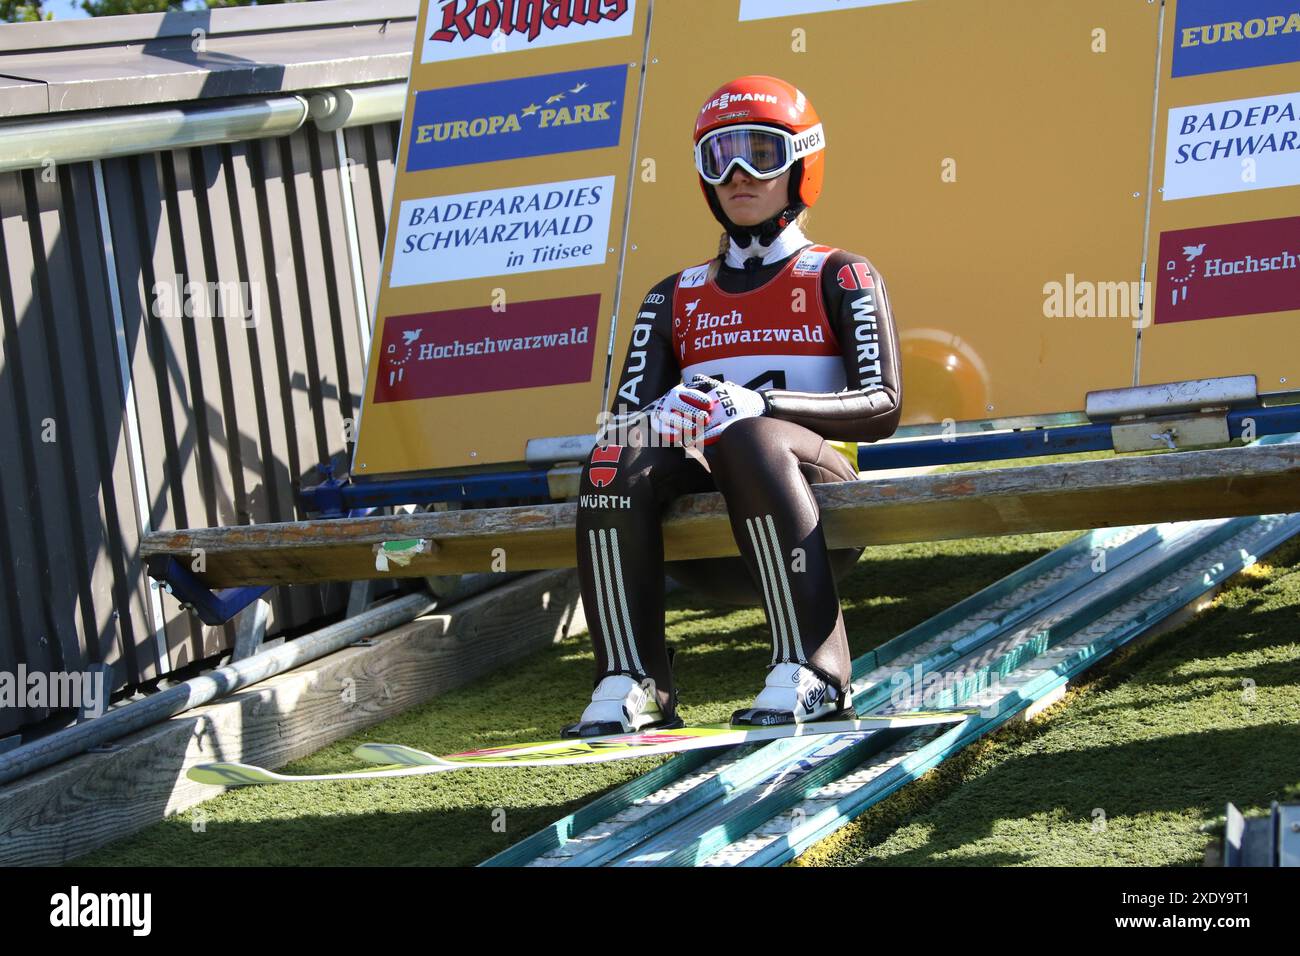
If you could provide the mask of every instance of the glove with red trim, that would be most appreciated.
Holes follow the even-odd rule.
[[[675,386],[649,406],[651,426],[657,434],[668,440],[670,444],[693,443],[698,440],[709,418],[712,401],[708,394],[696,387],[696,380]]]
[[[703,444],[707,446],[717,441],[725,429],[736,422],[745,418],[764,416],[767,410],[766,403],[761,393],[732,382],[724,382],[715,386],[710,393],[713,403],[709,418],[703,434]]]

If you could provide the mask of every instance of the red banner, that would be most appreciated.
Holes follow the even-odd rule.
[[[1286,218],[1179,230],[1161,234],[1154,320],[1156,324],[1287,311],[1300,308],[1300,217]]]
[[[591,380],[595,333],[602,296],[600,294],[510,304],[504,311],[481,307],[389,317],[385,324],[373,401],[379,403],[586,382]]]

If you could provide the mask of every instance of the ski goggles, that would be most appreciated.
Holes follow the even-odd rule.
[[[697,170],[704,181],[712,185],[722,185],[730,178],[735,167],[739,166],[756,179],[767,180],[779,177],[799,159],[819,151],[826,146],[822,124],[817,124],[797,136],[779,128],[752,124],[723,127],[704,136],[695,147],[695,159]]]

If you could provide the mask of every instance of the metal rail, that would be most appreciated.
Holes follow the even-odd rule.
[[[439,602],[424,592],[385,602],[357,615],[248,658],[217,669],[140,700],[113,709],[102,715],[0,754],[0,785],[4,784],[194,708],[363,640],[407,623],[431,611]]]

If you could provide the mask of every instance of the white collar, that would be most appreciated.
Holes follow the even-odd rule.
[[[785,259],[811,242],[795,221],[789,225],[770,245],[764,246],[759,243],[757,238],[753,238],[747,248],[740,247],[734,238],[729,238],[729,246],[726,258],[726,265],[738,269],[744,268],[745,260],[761,255],[763,266]]]

